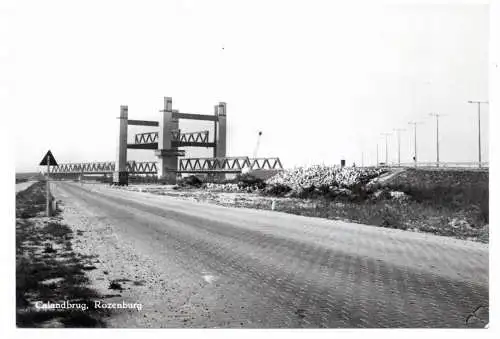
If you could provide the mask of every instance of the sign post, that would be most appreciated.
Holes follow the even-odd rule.
[[[51,215],[51,208],[50,195],[50,182],[49,184],[50,176],[50,155],[48,155],[47,168],[46,188],[46,213],[47,217],[50,217]]]
[[[45,165],[47,166],[46,183],[46,213],[47,217],[50,217],[51,215],[50,186],[49,179],[50,181],[50,166],[58,166],[56,161],[50,150],[46,153],[46,154],[42,160],[39,165],[41,166]]]

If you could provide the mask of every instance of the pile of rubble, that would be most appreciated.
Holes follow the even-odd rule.
[[[376,177],[387,171],[381,168],[364,168],[316,165],[308,167],[299,167],[281,172],[266,181],[267,185],[278,185],[287,186],[296,191],[306,188],[315,187],[344,188],[350,188],[358,184],[364,184]]]
[[[228,183],[224,184],[212,183],[205,183],[202,187],[206,190],[210,191],[223,192],[241,192],[241,191],[237,184]]]

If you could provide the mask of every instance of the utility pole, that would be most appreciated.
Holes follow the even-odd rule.
[[[418,122],[410,122],[407,124],[415,126],[414,127],[414,159],[415,167],[417,167],[418,158],[417,157],[417,125],[422,123]]]
[[[429,113],[430,116],[435,116],[436,118],[436,166],[439,167],[439,160],[440,162],[439,155],[439,117],[444,115],[437,113]]]
[[[386,160],[385,161],[386,166],[388,166],[388,136],[392,134],[390,133],[381,133],[381,135],[385,136],[385,146],[386,144],[385,153],[386,153],[385,156]]]
[[[397,132],[398,142],[398,167],[402,166],[401,165],[401,147],[400,149],[401,141],[401,137],[400,133],[401,131],[405,131],[405,129],[394,129],[395,132]]]
[[[365,153],[361,152],[361,167],[364,167],[364,154]]]
[[[474,103],[478,104],[478,155],[479,167],[480,169],[482,167],[481,162],[482,164],[481,153],[481,120],[480,116],[481,110],[481,103],[485,104],[489,104],[489,102],[487,101],[468,101],[468,103]]]
[[[376,155],[376,167],[380,166],[379,165],[379,146],[377,142]]]

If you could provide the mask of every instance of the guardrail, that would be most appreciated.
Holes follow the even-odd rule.
[[[377,167],[376,165],[368,166],[362,166],[365,167],[371,167],[369,168],[378,167],[405,168],[435,169],[470,169],[485,170],[489,169],[489,162],[483,162],[480,164],[477,162],[440,162],[439,164],[436,162],[420,162],[416,164],[413,162],[409,163],[388,163],[390,164],[380,163]]]

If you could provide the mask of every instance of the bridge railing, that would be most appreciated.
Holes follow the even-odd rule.
[[[389,163],[388,166],[393,167],[406,167],[429,168],[447,168],[451,169],[456,168],[489,168],[489,162],[481,162],[481,164],[478,162],[438,162],[440,163],[434,162],[419,162],[416,164],[413,162],[409,163],[403,163],[399,164],[395,163]]]

